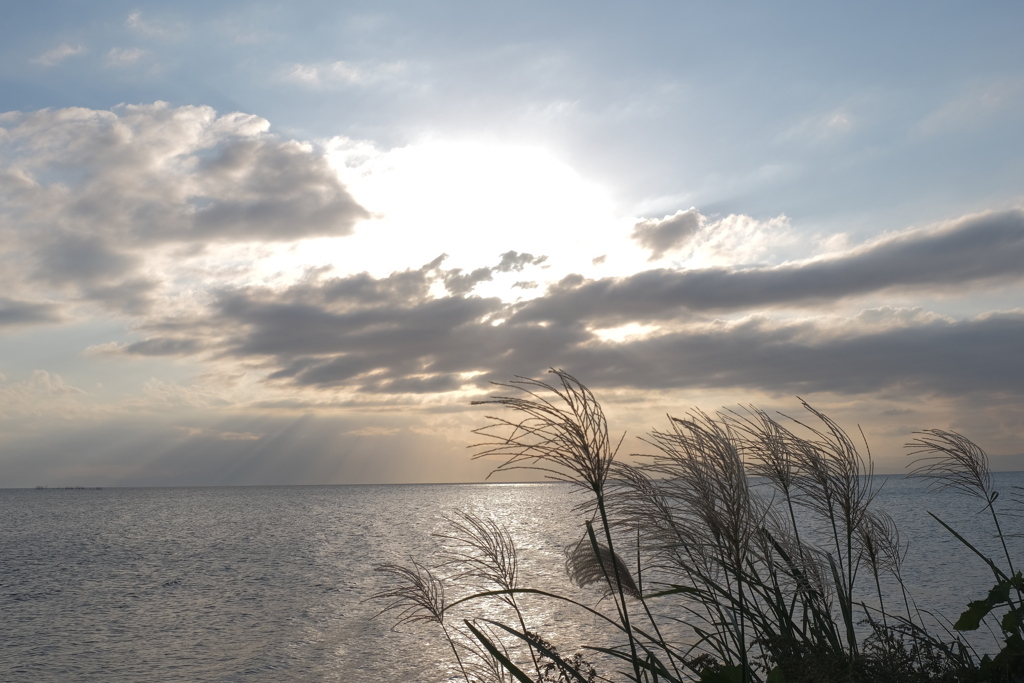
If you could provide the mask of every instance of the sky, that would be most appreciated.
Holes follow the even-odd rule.
[[[0,26],[0,487],[407,483],[481,481],[497,463],[472,459],[473,429],[495,410],[469,404],[503,391],[490,383],[564,368],[595,391],[626,454],[651,451],[641,438],[672,415],[751,406],[805,421],[801,398],[866,439],[878,472],[905,471],[904,445],[918,429],[961,431],[988,451],[995,469],[1024,469],[1024,43],[1024,6],[1017,2],[440,2],[66,2],[12,5]]]

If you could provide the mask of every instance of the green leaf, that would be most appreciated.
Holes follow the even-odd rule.
[[[777,666],[769,672],[766,683],[786,683],[786,680],[781,668]]]
[[[682,586],[674,584],[671,584],[673,588],[649,594],[644,597],[645,599],[677,594],[698,594],[700,593],[699,589],[688,586]]]
[[[1007,633],[1011,633],[1019,631],[1021,626],[1021,616],[1019,608],[1018,610],[1011,610],[1005,614],[1001,622],[1002,630]]]
[[[1018,673],[1021,660],[1024,658],[1024,641],[1019,634],[1014,633],[1008,636],[1005,640],[1005,645],[992,661],[992,668],[1003,673],[1004,675],[1009,674]],[[1014,677],[1009,679],[1015,681],[1019,679]]]
[[[963,544],[980,558],[988,564],[997,580],[1004,580],[1008,578],[989,557],[986,556],[965,538],[932,512],[927,513]]]
[[[482,643],[489,653],[497,659],[505,669],[521,683],[534,683],[526,674],[507,658],[507,656],[496,647],[483,633],[467,620],[463,621],[477,639]]]
[[[961,631],[973,631],[979,628],[981,620],[991,611],[992,607],[987,600],[980,600],[969,603],[967,610],[963,612],[954,625],[954,629]]]
[[[979,628],[981,620],[990,613],[993,608],[1009,603],[1010,592],[1012,584],[1008,578],[997,582],[989,592],[988,596],[983,600],[970,602],[966,611],[962,613],[959,619],[954,625],[955,629],[961,631],[972,631]],[[1015,631],[1014,627],[1006,630]]]
[[[536,649],[543,655],[549,658],[562,670],[563,674],[569,674],[578,680],[582,683],[586,683],[585,679],[579,673],[574,666],[567,662],[559,655],[555,649],[551,649],[538,638],[531,637],[499,622],[488,619],[483,619],[487,623],[501,629],[514,636]]]
[[[701,673],[700,683],[742,683],[743,679],[741,668],[735,665],[724,665],[717,671],[707,670]]]
[[[1004,580],[999,582],[989,591],[988,600],[991,605],[994,606],[1008,602],[1010,593],[1011,585],[1010,581]]]

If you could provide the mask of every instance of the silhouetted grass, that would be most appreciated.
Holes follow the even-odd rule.
[[[1015,571],[995,506],[997,500],[984,451],[959,434],[937,430],[922,432],[908,446],[917,458],[915,474],[984,501],[1005,553],[997,563],[940,519],[936,519],[991,567],[996,586],[970,605],[953,626],[956,631],[974,630],[987,619],[1004,635],[1001,652],[979,657],[954,630],[933,634],[906,589],[901,567],[905,548],[894,520],[872,506],[877,490],[868,446],[858,446],[837,423],[804,402],[809,421],[786,418],[784,423],[755,408],[709,415],[695,410],[645,439],[654,451],[626,463],[615,459],[621,440],[613,441],[600,405],[587,388],[566,372],[553,370],[557,383],[521,378],[499,386],[512,392],[480,403],[508,409],[474,432],[483,439],[476,457],[500,457],[496,471],[530,469],[583,488],[589,497],[582,509],[587,534],[566,550],[566,573],[578,585],[600,587],[603,598],[596,604],[519,585],[517,553],[511,534],[496,521],[458,512],[442,538],[445,548],[433,565],[381,565],[394,586],[374,596],[401,621],[428,621],[440,625],[466,681],[696,681],[722,683],[1024,681],[1024,579]],[[518,598],[527,595],[574,605],[608,627],[608,640],[568,657],[532,629]],[[479,610],[474,618],[451,619],[455,607]],[[446,600],[445,584],[461,591],[459,599]],[[600,655],[604,670],[598,672],[590,660]]]

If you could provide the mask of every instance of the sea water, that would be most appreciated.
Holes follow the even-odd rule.
[[[393,631],[391,615],[376,616],[382,605],[366,599],[387,585],[374,567],[385,562],[428,562],[450,517],[457,509],[490,516],[507,524],[520,549],[522,584],[563,593],[593,604],[600,597],[594,590],[574,588],[565,577],[563,547],[580,539],[584,529],[577,490],[565,484],[462,485],[0,490],[0,681],[230,681],[349,682],[404,681],[432,683],[456,678],[447,642],[434,624],[406,624]],[[910,548],[903,571],[917,604],[954,620],[969,600],[982,598],[992,582],[991,571],[927,514],[933,511],[995,557],[1003,554],[979,500],[928,490],[924,480],[887,477],[875,503],[895,517]],[[600,636],[598,624],[562,603],[524,598],[531,626],[568,653]],[[998,473],[995,485],[1006,494],[1024,483],[1024,473]],[[1004,532],[1019,533],[1020,520],[1004,515]],[[1024,561],[1021,539],[1011,539],[1011,551]]]

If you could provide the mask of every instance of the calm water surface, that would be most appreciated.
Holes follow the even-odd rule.
[[[577,500],[571,488],[558,484],[510,484],[500,485],[363,486],[69,490],[0,490],[0,681],[292,681],[303,682],[446,681],[453,677],[445,642],[430,626],[409,625],[393,632],[387,619],[373,619],[378,607],[363,600],[381,587],[375,563],[426,558],[439,542],[431,535],[444,529],[444,515],[458,509],[494,515],[509,525],[521,549],[524,584],[594,598],[593,594],[569,586],[564,578],[562,547],[581,538],[582,520],[572,507]],[[997,546],[976,501],[947,494],[926,493],[922,481],[889,477],[876,503],[894,514],[911,546],[905,571],[917,602],[955,618],[968,600],[980,598],[991,581],[986,569],[927,515],[933,511],[995,553]],[[536,602],[527,605],[537,631],[550,635],[566,651],[574,651],[596,628],[562,606]],[[996,474],[997,486],[1007,494],[1011,485],[1024,485],[1024,474]],[[1006,516],[1011,533],[1021,524]],[[1019,539],[1014,552],[1024,557]]]

